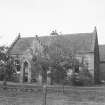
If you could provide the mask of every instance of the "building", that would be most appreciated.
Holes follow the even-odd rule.
[[[44,47],[48,46],[52,46],[55,47],[58,45],[59,45],[58,47],[62,50],[64,50],[69,53],[75,54],[76,58],[80,61],[83,59],[84,64],[86,64],[88,68],[89,73],[92,75],[92,79],[94,82],[98,82],[99,80],[99,49],[98,44],[97,31],[95,27],[94,30],[94,31],[90,33],[86,33],[68,34],[64,34],[60,35],[56,33],[56,31],[51,33],[51,35],[47,36],[37,37],[39,36],[31,37],[21,37],[20,34],[12,44],[8,52],[9,52],[9,54],[13,56],[17,59],[19,59],[21,63],[20,72],[20,82],[22,82],[26,81],[30,83],[34,77],[40,84],[42,82],[42,78],[41,73],[39,69],[33,62],[33,55],[38,55],[44,56],[43,50],[44,52]],[[51,53],[53,53],[53,51],[51,48]]]

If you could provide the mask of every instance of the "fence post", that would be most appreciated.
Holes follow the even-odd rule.
[[[47,105],[46,104],[47,92],[47,85],[43,85],[43,105]]]

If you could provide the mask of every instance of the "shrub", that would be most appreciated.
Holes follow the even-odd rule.
[[[92,77],[88,70],[86,69],[84,69],[78,73],[73,73],[71,80],[72,84],[75,85],[82,86],[91,85],[92,83]]]

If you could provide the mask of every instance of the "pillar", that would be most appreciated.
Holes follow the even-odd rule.
[[[24,76],[23,71],[23,65],[24,67],[23,63],[22,63],[20,71],[20,83],[23,83],[23,74]]]
[[[29,62],[28,65],[28,83],[31,83],[31,66]]]

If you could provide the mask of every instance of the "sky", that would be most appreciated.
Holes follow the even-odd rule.
[[[66,34],[77,33],[89,32],[93,32],[95,25],[97,28],[98,37],[99,41],[99,44],[105,44],[105,0],[0,0],[0,45],[8,45],[10,46],[13,41],[14,41],[20,32],[22,38],[23,37],[31,37],[37,35],[41,36],[44,35],[49,35],[51,32],[52,31],[56,29],[58,33]]]

